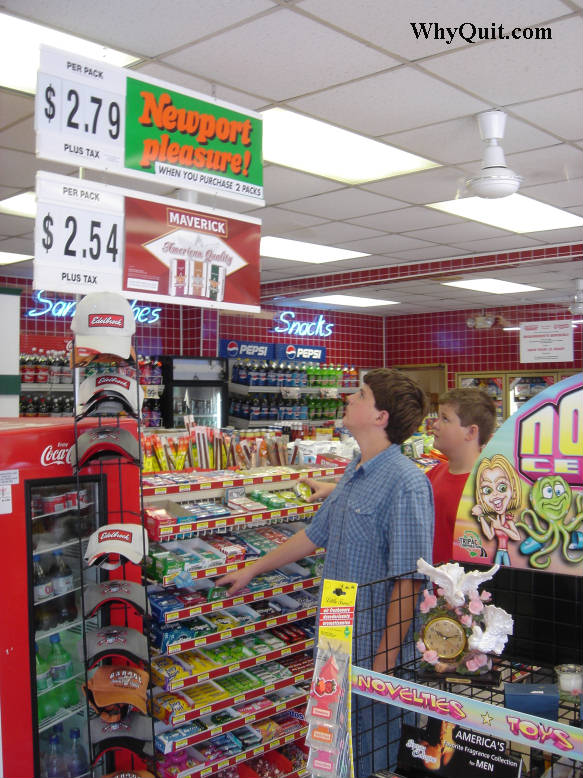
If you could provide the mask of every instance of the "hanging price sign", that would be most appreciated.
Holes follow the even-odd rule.
[[[260,115],[227,103],[208,100],[206,96],[153,79],[143,79],[137,73],[48,47],[42,46],[35,104],[36,151],[38,156],[94,169],[119,173],[144,180],[168,183],[176,187],[203,191],[263,206],[262,120]]]
[[[124,259],[124,197],[101,185],[39,172],[37,176],[37,214],[35,226],[35,287],[83,294],[100,289],[120,291],[122,286]]]

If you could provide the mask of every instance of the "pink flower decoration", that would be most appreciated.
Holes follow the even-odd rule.
[[[437,605],[437,598],[427,590],[424,590],[423,594],[424,598],[420,605],[420,610],[422,613],[426,613],[432,609]]]
[[[480,598],[483,602],[487,602],[492,599],[491,598],[492,596],[490,592],[484,591],[480,593]]]
[[[467,669],[471,672],[476,672],[480,665],[478,665],[475,658],[471,658],[466,661],[466,665]]]
[[[481,599],[476,598],[471,600],[468,606],[468,609],[472,614],[477,615],[481,613],[484,608],[484,604]]]
[[[428,663],[434,665],[438,662],[438,653],[434,650],[426,650],[423,654],[423,660]]]
[[[460,621],[463,626],[467,628],[471,628],[473,621],[472,616],[469,614],[465,614],[461,616]]]
[[[485,653],[481,653],[477,655],[476,655],[475,659],[477,663],[477,667],[479,668],[488,664],[488,657]]]
[[[425,645],[421,639],[419,639],[416,644],[416,647],[419,652],[423,654],[426,650],[426,646]]]
[[[456,615],[461,616],[463,613],[461,606],[454,609],[456,610],[455,611]]]
[[[445,592],[442,588],[438,588],[437,590],[437,594],[440,596],[444,596]]]

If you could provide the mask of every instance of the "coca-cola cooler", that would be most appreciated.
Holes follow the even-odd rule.
[[[89,535],[102,524],[120,521],[120,508],[139,517],[139,468],[121,468],[117,462],[105,460],[83,469],[78,479],[70,461],[75,443],[75,426],[71,419],[0,419],[0,513],[4,587],[0,634],[0,778],[46,777],[48,753],[55,749],[57,736],[64,771],[69,753],[75,752],[75,737],[90,758],[87,706],[80,686],[87,679],[82,647],[87,631],[116,619],[108,608],[84,619],[82,590],[105,574],[83,564],[83,556]],[[135,423],[120,423],[135,433]],[[100,765],[93,775],[104,772],[106,765]]]

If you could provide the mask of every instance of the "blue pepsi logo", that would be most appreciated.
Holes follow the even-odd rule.
[[[289,345],[286,347],[285,354],[286,358],[291,360],[295,359],[296,355],[296,349],[294,345]]]
[[[228,356],[233,357],[237,356],[239,352],[239,346],[237,342],[235,341],[229,341],[227,344],[226,348]]]

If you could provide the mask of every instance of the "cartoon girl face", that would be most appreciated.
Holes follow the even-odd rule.
[[[494,513],[500,515],[505,514],[508,505],[513,495],[512,486],[510,480],[504,470],[500,467],[489,468],[485,469],[481,475],[479,488],[482,502],[486,507],[489,513]]]

